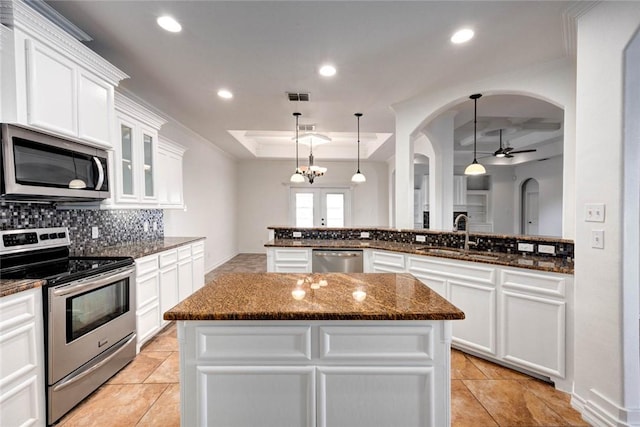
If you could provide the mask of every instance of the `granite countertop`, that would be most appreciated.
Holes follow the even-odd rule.
[[[407,253],[425,256],[430,256],[514,267],[568,274],[574,274],[574,262],[558,258],[497,252],[477,251],[471,250],[466,253],[456,248],[431,247],[418,243],[405,243],[375,240],[330,240],[308,239],[275,239],[265,244],[266,247],[295,247],[335,249],[364,249],[368,248]],[[430,247],[431,251],[424,249]]]
[[[87,249],[83,251],[76,251],[71,253],[70,256],[129,256],[135,258],[139,258],[174,248],[200,240],[205,239],[205,237],[166,237],[162,239],[134,242],[99,248]],[[45,280],[35,279],[21,279],[17,280],[9,279],[4,279],[0,276],[0,297],[6,296],[34,288],[43,286],[46,282]]]
[[[188,298],[164,314],[164,320],[447,320],[464,319],[464,313],[410,274],[397,274],[393,273],[369,274],[316,273],[312,274],[282,273],[226,273],[219,276]],[[321,286],[323,279],[327,285]]]

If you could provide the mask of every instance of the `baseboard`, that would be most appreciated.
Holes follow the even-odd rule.
[[[223,264],[229,261],[238,255],[240,253],[236,253],[220,261],[212,267],[207,267],[205,270],[205,275],[209,273],[219,267]]]
[[[636,427],[640,426],[640,408],[636,408],[630,409],[621,407],[612,402],[594,389],[590,389],[588,399],[585,399],[574,393],[571,400],[571,406],[579,412],[580,412],[584,420],[596,427]]]

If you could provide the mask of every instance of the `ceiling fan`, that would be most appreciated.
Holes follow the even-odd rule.
[[[500,145],[499,149],[494,152],[493,156],[500,158],[512,158],[514,154],[534,152],[538,150],[534,149],[514,150],[513,147],[503,147],[502,140],[502,129],[499,129]]]

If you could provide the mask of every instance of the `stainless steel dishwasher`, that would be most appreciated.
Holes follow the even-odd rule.
[[[338,250],[314,249],[312,259],[312,272],[331,272],[354,273],[363,273],[363,250]]]

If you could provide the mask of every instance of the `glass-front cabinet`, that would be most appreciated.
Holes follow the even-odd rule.
[[[116,109],[118,132],[118,139],[114,145],[115,195],[115,205],[123,207],[132,207],[158,203],[157,179],[158,131],[164,120],[116,91]]]

